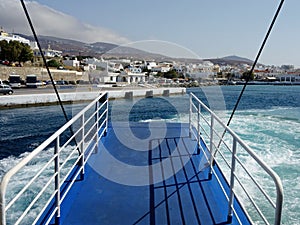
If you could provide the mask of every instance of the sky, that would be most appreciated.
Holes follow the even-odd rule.
[[[218,58],[230,55],[236,55],[254,60],[264,37],[279,4],[280,0],[253,0],[249,1],[239,0],[187,0],[183,1],[175,0],[154,0],[150,1],[142,0],[112,0],[108,1],[96,0],[75,1],[71,0],[27,0],[26,4],[37,33],[41,35],[47,35],[71,39],[91,43],[100,41],[122,45],[139,45],[150,46],[152,51],[165,51],[175,47],[180,50],[171,52],[179,57]],[[300,0],[286,0],[259,62],[269,65],[275,65],[292,64],[300,68],[300,29],[299,25],[300,17],[299,11],[300,5]],[[31,34],[30,30],[19,0],[0,0],[0,25],[8,32]],[[154,42],[159,44],[152,48]]]

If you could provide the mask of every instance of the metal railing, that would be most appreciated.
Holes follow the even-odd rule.
[[[260,224],[274,224],[279,225],[281,220],[282,207],[283,201],[283,189],[281,181],[278,175],[267,165],[260,159],[258,155],[227,126],[221,120],[218,116],[214,113],[191,92],[190,97],[189,133],[191,137],[194,136],[198,143],[199,153],[201,149],[208,163],[206,169],[209,165],[209,174],[216,176],[221,187],[228,202],[228,221],[232,219],[234,213],[240,223],[239,218],[234,207],[234,201],[238,201],[246,214],[251,223]],[[230,186],[228,191],[220,181],[214,167],[215,161],[222,170],[223,175]],[[201,142],[206,144],[205,149],[201,147]],[[223,135],[225,129],[226,134]]]
[[[47,224],[55,218],[55,221],[59,223],[60,216],[61,204],[75,181],[83,178],[86,163],[92,153],[98,149],[98,143],[101,138],[107,132],[108,118],[108,100],[107,93],[103,93],[80,112],[33,151],[25,157],[14,167],[5,174],[1,182],[0,209],[0,225],[13,224],[33,224],[40,223],[44,218],[43,223]],[[45,211],[49,212],[47,217],[43,218]]]

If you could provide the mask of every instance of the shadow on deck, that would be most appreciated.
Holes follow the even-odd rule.
[[[203,152],[197,153],[197,142],[188,137],[188,125],[179,123],[173,124],[169,123],[164,125],[160,123],[135,123],[131,124],[120,123],[110,126],[108,134],[103,140],[97,153],[91,157],[85,172],[85,181],[76,182],[70,193],[63,203],[61,223],[74,225],[79,224],[160,224],[226,224],[228,208],[228,203],[214,176],[208,180],[208,168],[205,167],[206,163],[203,156]],[[244,214],[242,224],[249,223]],[[239,224],[234,216],[231,224]],[[222,176],[215,164],[216,171]],[[240,215],[244,213],[238,210]],[[225,180],[221,181],[226,184]]]

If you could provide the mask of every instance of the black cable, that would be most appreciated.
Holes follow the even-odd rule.
[[[28,21],[29,24],[33,34],[36,42],[37,42],[38,47],[43,60],[44,66],[45,64],[46,69],[51,81],[57,97],[62,110],[66,120],[67,121],[69,120],[67,116],[66,112],[64,108],[59,94],[57,89],[50,71],[46,61],[46,59],[44,55],[39,41],[37,36],[33,25],[26,7],[24,3],[24,0],[21,0],[21,3]]]
[[[250,79],[251,74],[252,74],[260,56],[268,39],[271,32],[278,16],[282,7],[284,0],[281,0],[276,12],[270,25],[267,33],[260,48],[255,60],[250,71],[247,73],[249,73],[247,77],[246,76],[246,81],[238,98],[233,110],[229,119],[227,123],[227,126],[229,126],[235,112],[237,108],[242,97],[246,87]]]
[[[252,74],[260,56],[268,39],[271,32],[278,16],[283,5],[284,1],[285,0],[281,0],[281,1],[278,7],[274,16],[267,32],[260,48],[253,64],[250,71],[248,72],[248,76],[246,76],[246,81],[241,91],[236,103],[230,117],[227,123],[227,126],[229,126],[237,108],[239,104],[247,85],[250,79],[251,74]],[[220,140],[218,144],[217,149],[219,148],[226,133],[226,129],[225,129]],[[217,152],[216,150],[215,153],[212,155],[216,156]]]
[[[46,61],[46,59],[41,47],[40,43],[37,36],[32,22],[24,1],[25,0],[20,0],[24,11],[29,24],[35,40],[37,42],[38,48],[42,57],[44,65],[45,65],[47,72],[51,81],[60,106],[63,112],[66,122],[70,121],[69,120],[66,112],[61,99],[58,91],[54,82],[54,80],[51,73]],[[69,129],[73,137],[74,133],[71,127],[70,126]],[[77,145],[77,143],[75,139],[74,140],[77,147]],[[77,148],[79,153],[80,153],[80,150]]]

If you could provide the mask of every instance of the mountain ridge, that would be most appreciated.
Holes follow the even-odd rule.
[[[220,58],[214,58],[206,59],[204,60],[208,60],[215,64],[224,65],[228,64],[234,66],[241,64],[246,64],[251,65],[255,62],[254,61],[247,58],[234,55],[231,55]],[[264,64],[258,63],[256,64],[258,65],[262,65]]]
[[[38,38],[42,48],[46,49],[49,47],[56,50],[63,51],[63,55],[75,55],[90,56],[100,58],[104,56],[109,57],[124,57],[124,56],[132,58],[148,60],[168,60],[190,62],[201,62],[207,60],[212,62],[212,63],[221,65],[226,64],[235,65],[243,63],[252,64],[253,62],[252,60],[234,55],[227,56],[220,58],[198,59],[192,59],[172,57],[166,56],[159,54],[148,52],[138,49],[130,47],[120,46],[115,44],[103,42],[87,43],[75,40],[69,39],[50,36],[39,35]],[[34,37],[32,36],[21,34],[17,34],[20,36],[30,40],[34,42]]]

